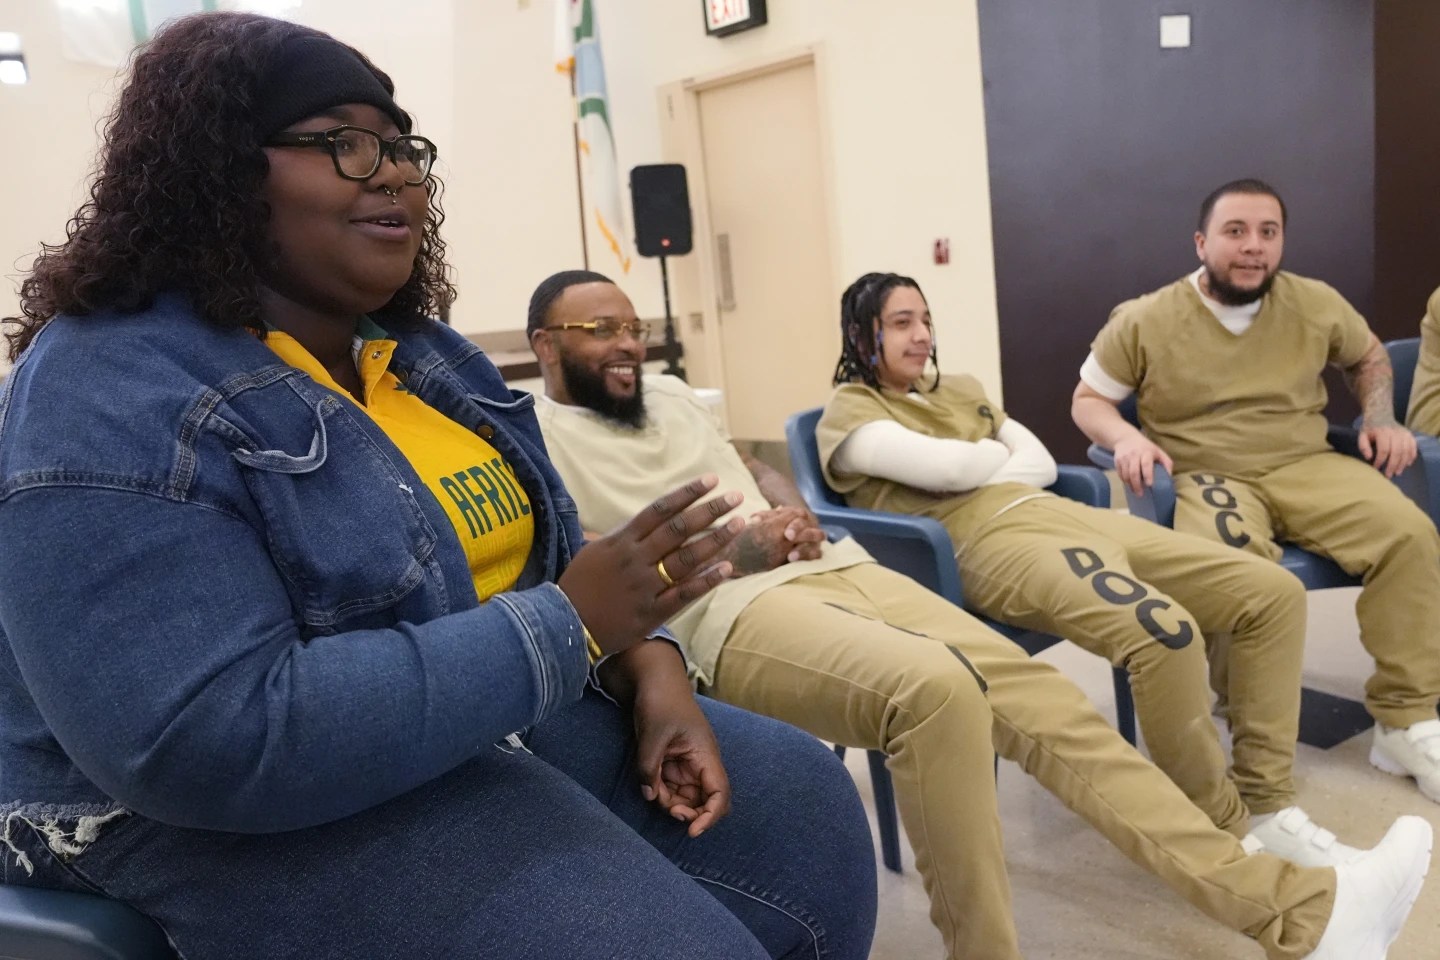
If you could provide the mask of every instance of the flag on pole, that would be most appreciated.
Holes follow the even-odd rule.
[[[62,40],[62,54],[68,59],[111,67],[123,66],[135,46],[148,40],[164,22],[175,17],[204,11],[225,10],[240,10],[280,17],[291,17],[303,0],[53,0],[58,14]]]
[[[579,148],[585,173],[583,203],[588,217],[615,257],[622,273],[628,273],[631,262],[624,237],[622,193],[610,116],[599,34],[593,0],[556,0],[556,70],[573,77],[576,102]]]

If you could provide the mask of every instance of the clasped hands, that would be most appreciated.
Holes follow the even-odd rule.
[[[715,737],[692,693],[682,658],[668,644],[643,642],[685,606],[729,578],[735,565],[721,553],[748,527],[740,516],[717,522],[742,502],[742,494],[730,492],[702,501],[719,481],[709,474],[659,498],[625,524],[581,548],[556,582],[607,659],[600,677],[607,690],[630,709],[636,735],[636,763],[642,794],[685,824],[691,837],[698,836],[729,812],[730,789]]]

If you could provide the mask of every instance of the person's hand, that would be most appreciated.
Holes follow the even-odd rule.
[[[681,672],[678,682],[668,673],[649,678],[637,689],[632,709],[637,740],[636,761],[643,797],[660,805],[675,819],[688,824],[688,835],[696,838],[730,811],[730,787],[714,734]]]
[[[819,559],[822,551],[821,546],[827,539],[825,532],[814,514],[806,508],[790,506],[780,508],[776,511],[790,511],[793,515],[783,530],[783,539],[794,546],[786,556],[787,562]]]
[[[1361,454],[1389,479],[1402,472],[1414,462],[1418,452],[1415,436],[1410,430],[1398,424],[1374,424],[1366,422],[1361,425],[1358,437],[1358,446]]]
[[[665,495],[610,534],[583,545],[557,581],[603,653],[621,652],[653,631],[689,603],[729,578],[732,563],[723,559],[713,565],[706,566],[744,527],[744,519],[736,517],[698,536],[742,501],[743,495],[732,491],[699,504],[695,503],[719,481],[709,474]]]
[[[814,515],[804,507],[783,506],[751,514],[747,524],[722,555],[733,563],[734,575],[741,576],[768,571],[792,560],[818,558],[825,535]]]
[[[1143,495],[1146,489],[1154,484],[1154,464],[1159,463],[1173,473],[1173,461],[1159,446],[1137,432],[1132,436],[1120,441],[1114,449],[1114,458],[1117,472],[1122,482],[1136,495]]]

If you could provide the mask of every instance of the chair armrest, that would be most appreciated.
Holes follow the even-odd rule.
[[[1137,495],[1126,486],[1125,492],[1128,509],[1132,515],[1169,527],[1173,527],[1175,507],[1175,491],[1173,479],[1170,473],[1163,465],[1155,463],[1152,486],[1143,494]],[[1104,469],[1114,469],[1114,452],[1095,443],[1087,449],[1087,458]]]
[[[1074,465],[1060,465],[1056,482],[1046,489],[1059,496],[1092,506],[1102,508],[1109,508],[1111,494],[1109,480],[1102,471],[1093,467]]]
[[[827,542],[834,543],[850,535],[850,532],[844,527],[840,525],[822,523],[821,528],[825,534]]]
[[[1087,458],[1097,467],[1103,470],[1115,470],[1115,464],[1113,451],[1096,443],[1092,443],[1087,449]]]
[[[957,605],[963,605],[963,592],[951,541],[944,527],[934,519],[847,507],[811,504],[811,508],[823,526],[842,526],[882,565],[908,576]]]
[[[1392,481],[1440,526],[1440,441],[1429,435],[1413,431],[1417,444],[1417,460]],[[1329,424],[1326,439],[1337,452],[1363,460],[1358,444],[1359,431],[1363,418],[1356,418],[1352,426]]]

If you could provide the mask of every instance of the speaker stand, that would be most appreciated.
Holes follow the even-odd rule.
[[[671,309],[670,293],[668,279],[667,259],[663,254],[658,257],[661,272],[665,315],[664,340],[667,350],[665,373],[680,378],[683,382],[686,378],[685,371],[678,358],[678,346]]]

